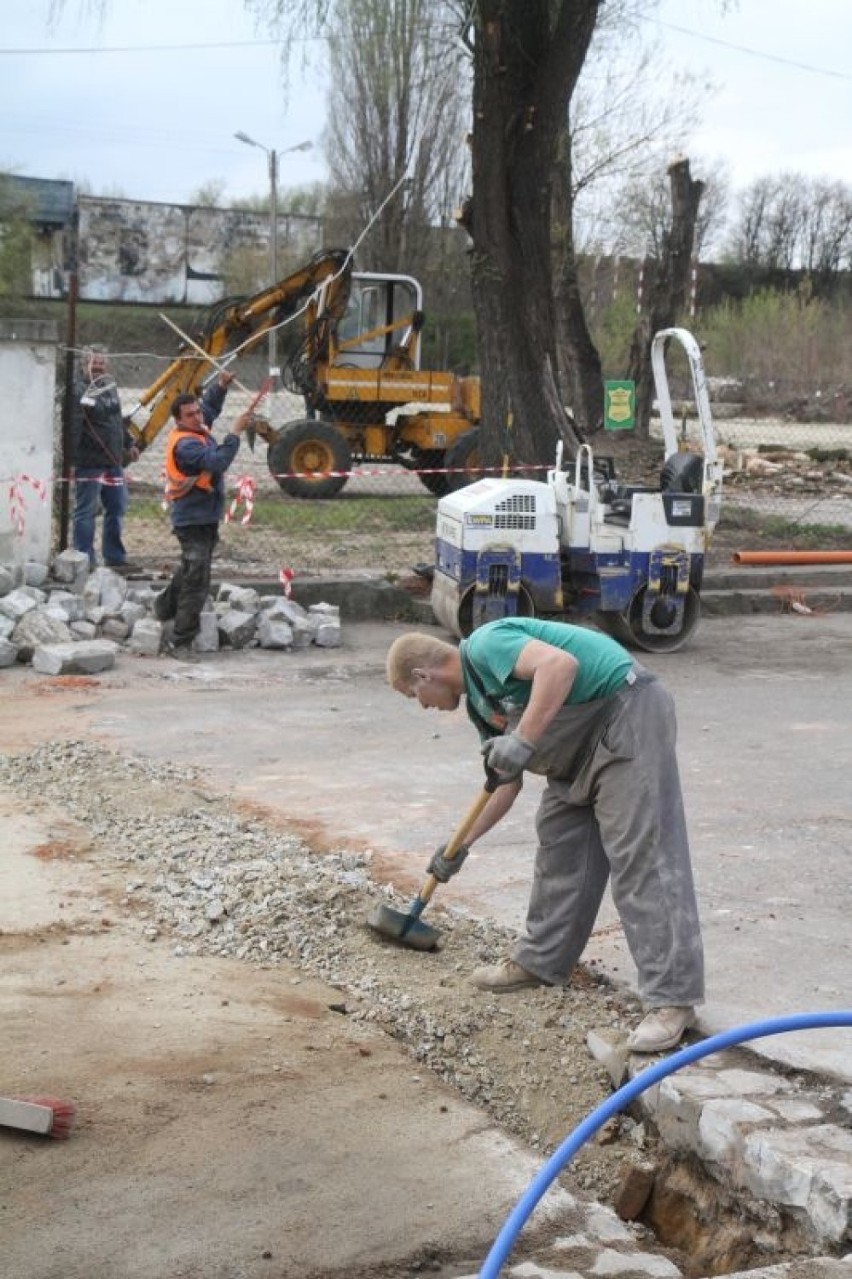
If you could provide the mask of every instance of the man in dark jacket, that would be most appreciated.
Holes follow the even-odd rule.
[[[173,531],[181,545],[181,561],[170,582],[157,598],[154,611],[161,621],[173,620],[173,630],[164,650],[175,658],[191,661],[196,660],[193,642],[200,628],[200,617],[210,589],[213,553],[218,540],[218,528],[224,513],[225,499],[224,475],[232,464],[240,446],[240,437],[253,421],[251,409],[239,416],[221,442],[217,444],[208,424],[214,420],[221,408],[230,375],[222,374],[207,390],[202,400],[190,394],[177,395],[171,406],[173,425],[166,445],[166,496],[169,503]]]
[[[92,568],[98,563],[95,550],[96,524],[100,508],[103,513],[102,550],[104,564],[115,568],[127,567],[127,556],[122,537],[123,520],[128,504],[127,484],[124,469],[124,459],[135,460],[139,455],[123,419],[119,395],[114,378],[108,373],[106,352],[98,347],[84,351],[73,387],[71,417],[71,445],[75,484],[75,499],[73,517],[73,548],[87,554]]]

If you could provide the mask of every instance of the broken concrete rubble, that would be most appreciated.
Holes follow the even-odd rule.
[[[156,619],[153,604],[163,585],[153,578],[130,580],[105,566],[90,570],[86,554],[72,550],[58,552],[51,564],[0,565],[0,668],[28,662],[45,674],[91,673],[112,668],[121,648],[139,656],[154,656],[161,652],[172,624]],[[341,642],[339,607],[324,602],[305,608],[289,598],[262,595],[256,590],[224,581],[207,601],[194,647],[201,653],[213,653],[224,647],[239,649],[255,647],[287,651],[313,645],[336,648]]]

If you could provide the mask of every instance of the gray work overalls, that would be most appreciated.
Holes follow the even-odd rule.
[[[539,742],[527,769],[548,779],[536,817],[538,845],[524,936],[513,951],[515,961],[550,984],[564,984],[592,934],[608,878],[630,952],[637,968],[639,993],[646,1006],[694,1005],[704,998],[703,951],[676,753],[676,723],[672,696],[647,670],[635,664],[621,690],[604,699],[561,707]],[[519,722],[523,707],[509,710],[509,731]]]

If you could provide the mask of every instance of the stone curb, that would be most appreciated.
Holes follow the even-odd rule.
[[[701,594],[702,614],[706,617],[777,613],[791,610],[792,601],[799,601],[814,612],[852,611],[852,566],[819,565],[796,568],[786,566],[715,569],[706,573]],[[293,597],[304,606],[324,600],[339,606],[343,617],[348,620],[389,620],[421,625],[437,625],[428,596],[416,597],[378,573],[333,578],[297,579],[293,585]],[[273,591],[280,589],[277,583],[271,580],[267,583],[252,583],[257,589]]]

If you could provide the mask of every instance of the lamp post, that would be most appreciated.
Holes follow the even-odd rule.
[[[278,182],[278,158],[293,152],[303,152],[312,149],[314,142],[307,140],[280,151],[267,147],[242,131],[238,131],[233,135],[237,140],[264,151],[267,155],[270,184],[270,262],[271,285],[276,285],[278,278],[278,209],[277,204]],[[277,354],[277,330],[274,326],[269,333],[269,374],[271,379],[277,379],[280,375]]]

